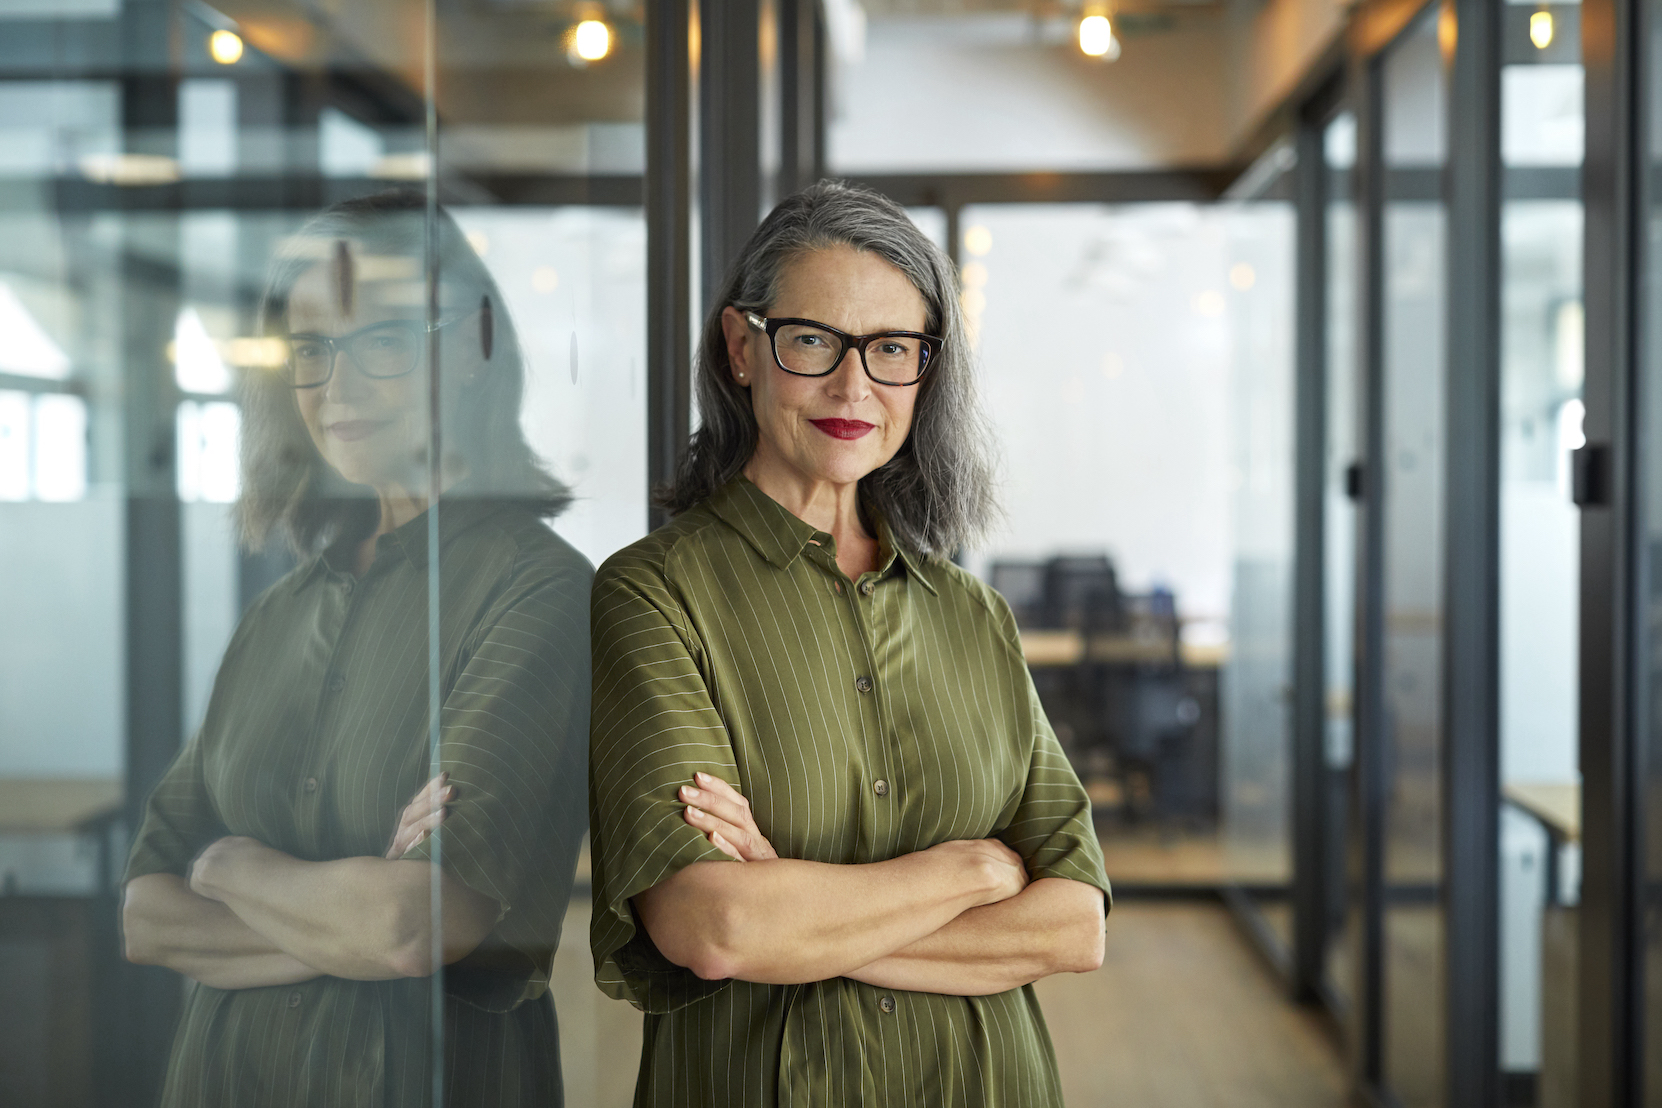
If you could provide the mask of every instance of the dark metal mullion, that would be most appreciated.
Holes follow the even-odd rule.
[[[1499,1105],[1499,628],[1500,281],[1501,259],[1500,61],[1504,11],[1489,0],[1455,0],[1458,34],[1448,78],[1447,239],[1442,621],[1441,756],[1446,1104]]]
[[[759,221],[761,204],[760,115],[759,0],[704,0],[700,5],[699,111],[700,314],[714,301],[728,270]]]
[[[647,6],[646,81],[647,144],[644,201],[647,230],[647,344],[646,361],[648,492],[673,480],[676,463],[688,443],[691,399],[691,109],[690,0],[659,0]],[[668,516],[655,506],[649,508],[649,526],[660,526]]]
[[[827,152],[828,127],[830,115],[830,72],[828,58],[828,39],[821,0],[808,0],[811,18],[807,28],[812,69],[809,85],[812,140],[810,155],[811,179],[817,181],[827,176],[828,159]]]
[[[120,367],[123,384],[121,410],[125,492],[124,564],[125,714],[124,818],[129,834],[136,832],[150,793],[179,751],[183,738],[184,641],[181,514],[176,492],[176,414],[179,396],[172,367],[163,355],[178,313],[181,293],[178,277],[158,283],[147,269],[130,265],[143,253],[158,250],[179,256],[178,220],[166,218],[161,226],[138,227],[133,220],[120,220],[124,243],[119,284]],[[101,1007],[94,1080],[99,1103],[134,1106],[154,1103],[159,1095],[181,998],[178,976],[165,969],[125,964],[114,945],[98,955],[113,962],[99,967],[110,1003]],[[159,62],[168,57],[171,13],[163,0],[133,0],[121,10],[121,49],[130,75],[119,84],[124,150],[166,156],[177,156],[178,82]]]
[[[774,194],[782,199],[803,186],[801,167],[804,138],[811,144],[812,136],[804,134],[803,117],[805,113],[803,69],[804,56],[802,19],[804,6],[802,0],[776,0],[776,42],[777,70],[780,99],[779,169]]]
[[[1584,301],[1586,308],[1585,434],[1590,447],[1607,450],[1609,486],[1596,502],[1582,505],[1580,543],[1579,754],[1583,785],[1582,823],[1583,869],[1578,928],[1578,1102],[1585,1108],[1637,1108],[1642,1102],[1641,1004],[1644,975],[1640,938],[1639,848],[1641,743],[1644,642],[1644,521],[1642,515],[1638,298],[1644,266],[1646,147],[1644,47],[1649,32],[1640,0],[1588,0],[1582,10],[1582,41],[1586,94]]]
[[[1384,680],[1384,360],[1383,356],[1384,244],[1383,72],[1380,56],[1359,60],[1357,119],[1358,128],[1355,200],[1360,226],[1358,249],[1359,366],[1358,421],[1362,439],[1362,502],[1357,516],[1354,672],[1355,706],[1350,880],[1360,900],[1352,1050],[1353,1076],[1362,1091],[1379,1091],[1384,1083],[1383,865],[1388,756]]]
[[[1326,328],[1326,170],[1321,119],[1307,116],[1300,120],[1295,135],[1297,161],[1293,173],[1296,223],[1295,388],[1295,518],[1292,629],[1292,887],[1293,933],[1290,983],[1294,997],[1307,1003],[1320,997],[1328,932],[1327,845],[1331,839],[1325,816],[1325,662]]]

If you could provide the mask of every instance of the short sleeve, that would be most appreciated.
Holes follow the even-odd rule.
[[[213,842],[229,833],[210,799],[205,780],[203,761],[203,740],[200,732],[186,744],[147,799],[144,816],[130,851],[124,881],[156,873],[169,873],[184,877],[195,856]]]
[[[1025,782],[1011,818],[997,836],[1025,859],[1030,879],[1050,877],[1076,880],[1100,889],[1111,908],[1112,896],[1091,814],[1091,802],[1073,768],[1064,754],[1044,711],[1030,673],[1022,661],[1014,619],[1000,597],[1003,633],[1016,643],[1015,654],[1027,695],[1032,749]]]
[[[437,856],[443,867],[471,888],[498,901],[503,915],[485,943],[452,971],[489,968],[532,982],[526,996],[539,994],[546,983],[571,890],[585,819],[586,750],[589,709],[588,566],[573,554],[573,565],[514,584],[485,617],[441,709],[440,762],[457,794],[437,837]],[[509,1008],[523,996],[469,997],[482,1007]],[[405,856],[430,861],[435,857],[435,841],[429,838]]]
[[[728,859],[684,820],[676,791],[700,770],[731,782],[738,779],[732,744],[694,657],[696,642],[661,575],[633,558],[620,566],[609,563],[598,574],[591,604],[594,651],[594,716],[591,728],[590,766],[591,846],[594,870],[594,909],[590,931],[598,986],[606,993],[654,1014],[673,1011],[724,987],[728,983],[707,981],[665,959],[639,924],[630,899],[697,861]]]

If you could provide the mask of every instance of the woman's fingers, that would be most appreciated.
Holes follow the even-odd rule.
[[[777,856],[767,839],[754,830],[734,824],[698,807],[690,805],[684,810],[684,817],[689,824],[706,835],[717,848],[741,861],[755,861],[771,859]]]
[[[455,799],[456,789],[448,784],[448,773],[441,773],[427,782],[415,795],[402,811],[386,856],[389,860],[396,860],[419,842],[422,837],[442,821],[446,805]]]
[[[422,841],[436,828],[442,823],[447,814],[447,810],[441,807],[414,821],[401,825],[387,854],[388,860],[397,860]]]
[[[734,826],[753,831],[759,831],[747,800],[728,784],[710,776],[701,773],[696,775],[693,784],[681,787],[680,798],[683,802],[701,807]]]

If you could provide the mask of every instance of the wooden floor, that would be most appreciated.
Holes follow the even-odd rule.
[[[1210,903],[1132,901],[1116,906],[1109,920],[1105,964],[1096,974],[1053,976],[1037,986],[1056,1048],[1068,1105],[1072,1108],[1333,1108],[1345,1104],[1345,1080],[1340,1060],[1318,1018],[1287,1002],[1224,908]],[[622,1108],[629,1103],[640,1045],[639,1015],[627,1005],[608,1000],[593,987],[587,949],[588,903],[573,901],[556,964],[555,983],[568,1103],[573,1108]]]
[[[1222,905],[1133,901],[1116,906],[1109,919],[1105,963],[1095,974],[1049,977],[1037,987],[1057,1051],[1067,1103],[1074,1108],[1335,1108],[1346,1103],[1345,1070],[1327,1031],[1315,1015],[1290,1004]]]

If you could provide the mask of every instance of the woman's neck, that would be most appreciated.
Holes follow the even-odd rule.
[[[819,530],[830,534],[834,540],[838,566],[852,580],[877,567],[878,541],[866,529],[860,518],[858,482],[838,483],[808,478],[754,456],[742,472],[758,489],[796,516]]]

